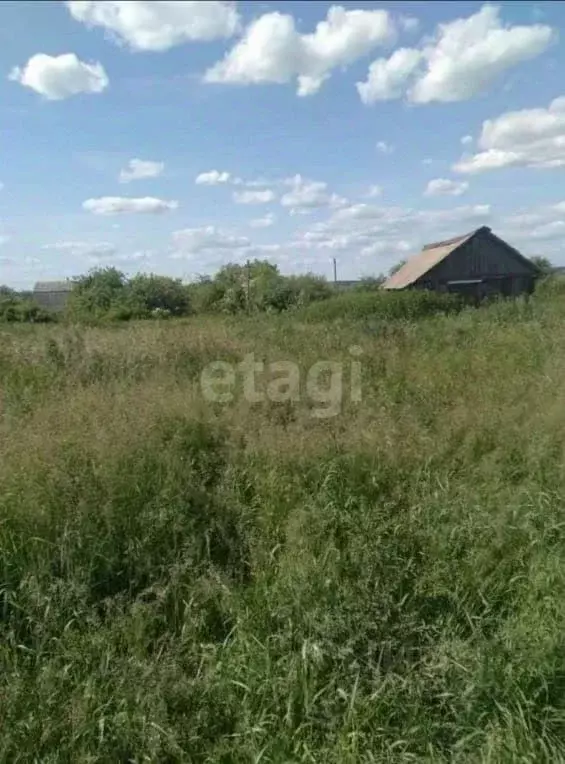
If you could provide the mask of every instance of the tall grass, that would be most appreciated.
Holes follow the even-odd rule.
[[[301,320],[299,315],[251,319],[202,318],[114,328],[18,327],[0,330],[0,726],[0,761],[13,762],[460,762],[565,761],[565,530],[563,507],[565,488],[565,306],[558,295],[389,325],[343,315],[341,322]],[[225,405],[205,401],[199,386],[200,371],[212,360],[238,361],[251,351],[262,360],[293,360],[305,371],[317,360],[349,360],[352,345],[362,348],[363,396],[360,403],[345,395],[341,415],[323,420],[312,418],[306,398],[292,405],[246,402],[242,395]]]

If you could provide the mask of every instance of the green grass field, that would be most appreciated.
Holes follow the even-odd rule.
[[[565,301],[557,295],[409,322],[333,315],[330,303],[307,314],[252,317],[203,317],[98,328],[23,325],[0,329],[0,762],[176,762],[254,764],[390,762],[565,762]],[[258,359],[298,363],[302,379],[316,361],[343,362],[343,401],[335,417],[314,417],[312,400],[303,392],[296,403],[249,402],[238,387],[232,403],[209,402],[202,393],[199,374],[210,361],[236,362],[252,351]],[[361,348],[362,401],[351,400],[348,383],[352,346]]]

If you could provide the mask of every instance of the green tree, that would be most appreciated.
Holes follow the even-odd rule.
[[[386,278],[381,274],[375,277],[365,277],[360,280],[358,287],[355,287],[360,291],[372,291],[380,289]]]
[[[389,270],[389,277],[391,277],[396,273],[406,264],[407,260],[405,259],[401,259],[398,263],[392,266]]]
[[[195,282],[188,285],[187,290],[191,307],[194,313],[204,313],[217,311],[226,291],[225,286],[208,276],[198,276]]]
[[[87,321],[111,317],[125,319],[133,317],[134,310],[129,299],[128,285],[126,277],[122,272],[113,267],[92,269],[88,274],[76,278],[66,306],[66,314],[74,320]]]
[[[55,320],[54,316],[41,308],[37,303],[28,297],[24,296],[12,289],[6,286],[0,286],[0,322],[43,323]]]
[[[327,280],[323,277],[309,273],[301,276],[289,276],[287,280],[292,290],[293,298],[293,304],[297,307],[302,307],[314,302],[327,299],[334,295],[334,290]]]
[[[175,316],[186,315],[189,311],[190,303],[188,290],[179,279],[151,274],[138,274],[129,281],[129,297],[133,306],[137,306],[141,315],[150,315],[158,311],[165,312]]]
[[[549,259],[541,255],[537,255],[530,258],[531,262],[535,264],[540,272],[540,276],[546,276],[551,274],[553,270],[553,265]]]

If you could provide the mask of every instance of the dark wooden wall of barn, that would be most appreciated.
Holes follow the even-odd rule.
[[[517,258],[501,243],[487,233],[479,233],[425,275],[425,279],[440,283],[448,281],[503,276],[532,276],[533,272],[529,265]]]

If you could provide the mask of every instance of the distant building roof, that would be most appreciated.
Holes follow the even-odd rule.
[[[444,259],[462,244],[476,234],[479,228],[471,232],[451,239],[433,243],[424,246],[421,252],[410,259],[382,285],[386,289],[402,289],[412,284],[420,278]]]
[[[344,288],[345,287],[352,287],[356,286],[360,284],[360,280],[338,280],[334,282],[332,282],[335,286]]]
[[[67,292],[71,291],[73,285],[71,281],[67,280],[63,281],[56,281],[38,282],[34,285],[33,292]]]

